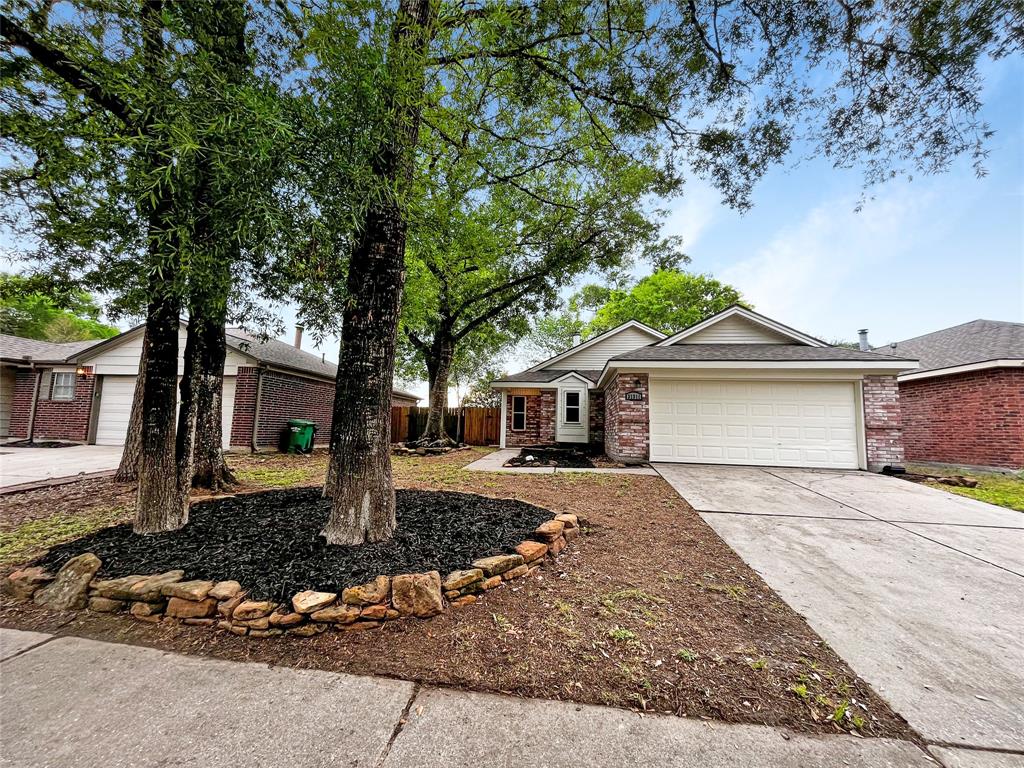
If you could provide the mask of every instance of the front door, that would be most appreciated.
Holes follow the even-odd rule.
[[[556,441],[565,442],[586,443],[588,438],[587,388],[560,388],[558,408],[556,416]]]

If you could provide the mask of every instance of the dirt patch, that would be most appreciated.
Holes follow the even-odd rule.
[[[182,569],[187,579],[235,580],[244,585],[252,599],[288,601],[294,593],[308,589],[330,592],[371,581],[378,575],[439,571],[442,577],[451,571],[466,568],[478,558],[510,551],[553,513],[521,501],[446,491],[399,490],[396,495],[398,530],[389,541],[352,547],[327,546],[320,533],[327,521],[330,507],[318,487],[275,491],[196,503],[191,507],[188,525],[180,531],[141,537],[133,534],[130,524],[106,528],[50,550],[38,563],[53,573],[71,557],[90,551],[103,562],[100,577],[109,578]]]
[[[660,478],[630,475],[559,474],[515,475],[463,471],[462,466],[480,457],[482,450],[432,457],[394,457],[395,484],[404,488],[455,490],[527,502],[555,512],[573,512],[587,520],[583,536],[537,577],[520,579],[494,591],[472,606],[423,622],[392,622],[370,633],[325,633],[314,638],[261,641],[186,627],[140,624],[123,617],[80,614],[71,618],[25,606],[3,605],[0,623],[240,660],[395,677],[439,685],[620,706],[737,722],[774,724],[808,732],[858,731],[864,735],[915,738],[908,726]],[[322,481],[327,457],[318,452],[310,456],[232,457],[234,468],[272,475],[301,468],[306,482]]]

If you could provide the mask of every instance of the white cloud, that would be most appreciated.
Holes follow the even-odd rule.
[[[708,183],[698,180],[691,180],[685,185],[682,196],[670,205],[663,232],[666,236],[682,236],[684,251],[693,248],[703,234],[713,222],[721,208],[720,194]]]

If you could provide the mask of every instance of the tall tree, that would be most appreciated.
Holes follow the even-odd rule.
[[[868,182],[905,169],[941,171],[960,153],[983,157],[986,129],[977,121],[980,59],[1019,50],[1024,35],[1020,9],[994,4],[798,4],[763,1],[729,5],[718,3],[568,3],[535,7],[497,3],[435,7],[427,0],[401,0],[393,16],[388,5],[357,9],[357,23],[390,18],[393,32],[383,73],[350,83],[356,89],[374,82],[384,109],[367,117],[380,128],[370,157],[372,181],[349,262],[331,465],[325,491],[335,502],[325,534],[331,544],[386,539],[395,524],[387,449],[389,388],[402,284],[407,195],[423,127],[461,145],[464,133],[492,131],[510,153],[539,140],[558,153],[567,134],[590,136],[592,144],[645,155],[671,172],[683,163],[714,180],[732,205],[748,206],[751,186],[772,164],[783,160],[797,135],[808,140],[841,165],[864,164]],[[475,90],[491,103],[479,125],[465,120],[465,109],[446,110],[446,97]],[[555,123],[531,124],[535,106],[554,95],[563,97],[568,107]],[[494,180],[516,187],[518,175],[502,174]],[[513,115],[511,129],[494,127]]]

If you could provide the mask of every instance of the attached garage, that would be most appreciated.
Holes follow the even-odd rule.
[[[665,379],[652,377],[650,381],[650,461],[833,468],[858,468],[860,453],[856,383],[850,381],[720,380]]]

